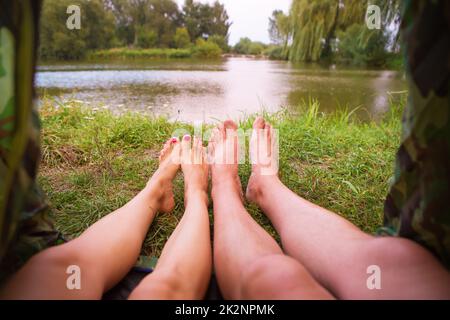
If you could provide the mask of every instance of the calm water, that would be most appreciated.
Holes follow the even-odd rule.
[[[39,92],[58,97],[63,100],[74,99],[83,101],[95,108],[108,108],[118,112],[133,110],[147,113],[168,115],[172,120],[195,121],[209,121],[230,117],[234,119],[263,110],[273,112],[283,108],[294,111],[298,110],[298,105],[310,98],[316,98],[320,103],[321,111],[330,112],[340,108],[352,109],[359,107],[357,113],[362,119],[375,118],[387,110],[389,98],[396,99],[406,87],[402,73],[391,71],[344,69],[336,67],[321,67],[317,65],[295,65],[288,62],[249,59],[245,58],[229,58],[213,62],[197,61],[131,61],[99,63],[83,62],[64,64],[48,64],[39,66],[36,76],[36,82]]]

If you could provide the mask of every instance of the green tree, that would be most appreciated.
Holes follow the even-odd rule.
[[[173,40],[176,30],[181,24],[181,15],[177,3],[172,0],[105,0],[108,4],[115,16],[117,23],[118,34],[120,34],[122,42],[128,45],[138,45],[138,39],[139,33],[142,29],[151,30],[157,34],[157,41],[156,45],[159,47],[166,47],[173,46]]]
[[[188,30],[191,39],[196,39],[200,37],[206,39],[212,36],[222,36],[228,45],[229,30],[231,23],[225,7],[216,0],[211,6],[210,4],[197,2],[193,0],[186,0],[183,6],[183,18],[184,24]]]
[[[73,3],[73,1],[67,0],[46,0],[43,5],[41,17],[40,34],[40,47],[39,51],[42,58],[75,59],[81,58],[88,50],[108,48],[113,41],[115,28],[114,23],[114,18],[111,12],[105,8],[103,1],[99,0],[80,0],[76,3],[80,6],[81,16],[81,29],[69,30],[66,25],[68,14],[66,13],[67,7]]]
[[[220,47],[222,51],[227,52],[229,52],[230,49],[228,44],[228,40],[226,37],[219,35],[214,34],[208,38],[208,41],[214,42],[215,43]]]
[[[290,17],[284,13],[280,10],[275,10],[269,18],[269,35],[272,43],[278,46],[283,46],[279,54],[279,55],[287,59],[288,51],[288,46],[291,36],[292,32],[290,22]]]
[[[248,54],[255,55],[261,55],[264,50],[266,47],[263,43],[259,42],[252,42],[250,45],[249,49]]]
[[[345,37],[344,44],[339,47],[345,50],[346,56],[353,52],[365,53],[372,56],[362,60],[375,61],[375,56],[382,57],[381,52],[397,46],[398,40],[397,33],[400,15],[399,8],[399,0],[293,0],[290,12],[290,27],[292,31],[292,44],[289,54],[289,59],[293,61],[317,61],[324,58],[331,59],[334,54],[332,46],[333,42],[339,42],[340,38]],[[381,6],[382,26],[381,30],[369,30],[365,25],[365,15],[368,4],[375,4]],[[355,36],[355,24],[361,26],[358,28],[361,33],[356,39],[346,35],[347,29]],[[368,47],[377,54],[369,54]],[[355,41],[354,45],[348,42]]]
[[[156,47],[158,43],[158,36],[156,32],[148,27],[144,26],[145,27],[139,27],[137,30],[137,46],[141,48],[149,48]]]
[[[271,17],[269,17],[269,36],[272,43],[278,45],[284,45],[288,40],[291,33],[290,26],[289,16],[285,14],[280,10],[274,10]]]
[[[232,24],[229,20],[229,17],[224,5],[219,3],[220,2],[216,0],[211,7],[210,12],[210,18],[208,26],[207,34],[210,36],[219,36],[224,38],[228,45],[229,29]]]
[[[263,53],[263,52],[267,47],[266,45],[261,42],[254,42],[249,39],[250,38],[244,37],[246,38],[241,38],[238,43],[234,46],[234,51],[239,54],[259,55]]]
[[[85,54],[86,48],[86,42],[82,39],[77,37],[73,37],[66,33],[57,31],[52,34],[52,45],[45,52],[44,58],[69,59],[77,59],[81,58]]]
[[[318,61],[321,57],[323,48],[328,45],[323,42],[331,38],[331,34],[336,23],[337,13],[339,9],[339,0],[293,0],[291,11],[293,34],[293,40],[292,47],[290,51],[290,59],[294,61]]]
[[[85,33],[85,37],[86,45],[89,50],[109,48],[115,35],[115,23],[114,16],[110,10],[105,5],[104,1],[100,0],[91,0],[89,1],[83,0],[84,4],[81,8],[82,18],[82,24],[84,23],[82,29]]]
[[[245,38],[240,38],[240,40],[236,43],[234,47],[234,51],[239,54],[248,54],[251,46],[252,42],[248,37],[243,37]]]
[[[376,66],[381,67],[385,65],[389,53],[384,49],[387,41],[385,34],[376,30],[368,30],[364,25],[354,24],[347,29],[346,32],[340,31],[338,34],[339,40],[338,49],[339,47],[338,58],[344,62],[362,66]]]
[[[174,38],[175,47],[178,48],[185,48],[189,46],[190,44],[191,43],[189,34],[186,28],[182,27],[184,28],[177,28],[176,31]]]
[[[135,27],[134,29],[135,16],[131,15],[134,13],[131,9],[130,1],[126,0],[105,0],[107,7],[111,9],[116,21],[116,35],[119,41],[124,45],[130,45],[134,43],[135,39]]]
[[[172,0],[149,0],[150,4],[147,8],[146,17],[146,25],[155,30],[158,36],[158,43],[160,47],[169,47],[174,46],[174,42],[173,42],[176,30],[181,24],[181,14],[179,10],[178,6],[176,2]]]

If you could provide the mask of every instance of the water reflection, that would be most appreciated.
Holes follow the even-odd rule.
[[[36,78],[36,83],[40,93],[45,92],[50,95],[59,96],[63,99],[73,98],[85,101],[94,106],[104,106],[118,112],[133,110],[155,114],[164,114],[173,119],[188,121],[223,119],[230,117],[236,119],[252,113],[264,110],[271,112],[279,110],[283,106],[295,111],[298,104],[312,97],[319,99],[322,111],[331,112],[337,109],[359,107],[358,113],[361,118],[375,117],[388,109],[388,92],[405,90],[405,84],[400,73],[393,71],[384,71],[326,68],[315,65],[297,65],[286,62],[240,58],[230,58],[222,61],[145,61],[98,63],[54,64],[40,66]]]

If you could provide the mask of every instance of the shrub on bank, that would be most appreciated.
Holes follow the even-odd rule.
[[[278,46],[272,45],[268,47],[263,51],[263,54],[272,60],[287,60],[287,57],[282,46]]]
[[[198,58],[205,58],[212,59],[221,57],[222,51],[218,45],[214,42],[210,41],[206,41],[200,38],[196,41],[196,45],[193,47],[192,51],[193,53],[193,57]]]

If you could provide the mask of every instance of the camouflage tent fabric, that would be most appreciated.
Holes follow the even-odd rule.
[[[23,0],[16,1],[0,0],[0,283],[8,274],[15,271],[29,259],[35,253],[57,242],[59,235],[55,230],[49,216],[49,209],[44,197],[36,182],[37,169],[40,158],[40,146],[39,142],[40,126],[38,115],[33,106],[33,78],[35,65],[37,29],[40,5],[41,1]]]
[[[403,116],[403,127],[402,142],[397,154],[394,181],[385,203],[385,231],[392,235],[409,238],[423,245],[433,252],[449,269],[450,265],[450,101],[449,97],[450,83],[450,1],[404,1],[401,30],[405,48],[405,62],[409,85],[409,100]]]

